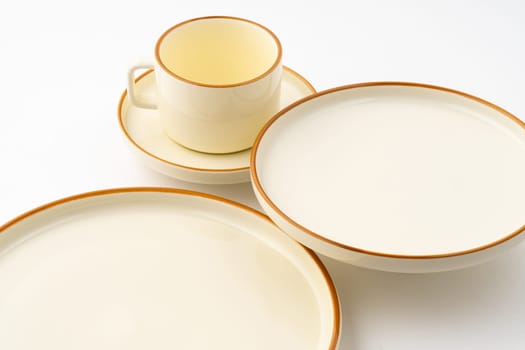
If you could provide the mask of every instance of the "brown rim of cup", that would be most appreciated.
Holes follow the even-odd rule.
[[[280,64],[282,57],[282,46],[277,36],[270,30],[266,27],[256,22],[238,17],[224,16],[208,16],[204,17],[199,17],[184,21],[175,25],[164,32],[159,38],[155,46],[155,58],[161,68],[173,77],[190,84],[204,87],[217,88],[227,88],[245,85],[256,81],[264,77],[274,71],[276,67]],[[187,79],[176,74],[167,68],[162,61],[160,57],[160,46],[166,36],[176,29],[186,24],[193,22],[204,20],[208,20],[210,19],[223,19],[241,21],[257,26],[267,32],[274,40],[277,46],[277,56],[271,67],[261,74],[249,80],[231,84],[210,84],[202,83]]]

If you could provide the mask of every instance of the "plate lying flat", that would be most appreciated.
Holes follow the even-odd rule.
[[[334,287],[325,269],[316,256],[285,235],[264,216],[244,206],[212,196],[180,190],[140,188],[111,190],[85,194],[49,204],[12,221],[0,228],[0,349],[149,349],[335,349],[339,334],[339,309]]]
[[[229,184],[246,182],[250,181],[249,168],[250,150],[227,154],[210,154],[193,151],[174,142],[163,131],[155,110],[147,110],[130,105],[126,91],[121,97],[118,109],[118,117],[121,128],[134,154],[147,166],[168,176],[191,182],[210,184]],[[315,90],[309,82],[296,72],[287,67],[283,67],[280,104],[283,108],[296,101],[315,92]],[[145,99],[155,100],[155,79],[153,71],[148,71],[138,78],[136,83],[137,91]]]
[[[487,259],[523,238],[520,234],[525,228],[525,128],[523,123],[506,111],[478,98],[445,88],[409,83],[371,83],[342,87],[322,92],[287,108],[270,121],[261,132],[252,151],[252,178],[260,203],[273,220],[285,231],[302,243],[328,256],[365,267],[395,271],[420,272],[453,269],[478,263]]]

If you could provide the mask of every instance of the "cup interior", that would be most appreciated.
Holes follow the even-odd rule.
[[[281,53],[281,46],[277,37],[266,28],[256,23],[242,19],[227,17],[214,17],[210,18],[203,18],[187,21],[173,27],[163,34],[157,43],[156,54],[160,66],[178,78],[200,85],[224,86],[244,84],[268,73],[274,69],[280,61]]]

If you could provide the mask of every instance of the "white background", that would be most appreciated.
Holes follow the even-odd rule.
[[[281,39],[284,50],[284,63],[305,76],[319,90],[350,83],[381,80],[415,81],[446,86],[477,95],[501,106],[523,119],[525,115],[525,5],[519,0],[479,1],[314,1],[160,1],[82,2],[49,0],[3,2],[0,6],[0,122],[0,224],[40,204],[66,196],[97,189],[128,186],[165,186],[186,188],[218,194],[258,207],[249,184],[230,186],[202,186],[173,180],[141,167],[128,150],[117,123],[116,110],[119,97],[124,88],[127,68],[138,58],[152,55],[156,38],[167,28],[185,19],[208,15],[231,15],[252,19],[271,28]],[[525,342],[525,248],[523,244],[505,256],[489,264],[461,271],[428,275],[406,275],[368,271],[324,259],[336,282],[344,313],[341,349],[523,349]]]

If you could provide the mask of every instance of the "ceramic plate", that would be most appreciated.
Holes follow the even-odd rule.
[[[194,151],[179,145],[168,138],[162,129],[155,110],[143,109],[130,105],[126,92],[123,92],[118,109],[118,117],[121,128],[133,152],[145,165],[166,175],[186,181],[209,184],[229,184],[246,182],[250,181],[249,170],[249,164],[250,150],[228,154],[208,154]],[[283,67],[281,94],[281,107],[283,108],[296,101],[315,92],[315,90],[309,82],[300,75],[288,67]],[[144,99],[155,100],[155,78],[152,70],[137,78],[137,87],[136,91]]]
[[[506,111],[479,98],[445,88],[411,83],[369,83],[342,87],[322,92],[291,106],[280,113],[267,124],[256,141],[252,154],[252,173],[255,190],[264,209],[281,228],[306,246],[331,257],[365,267],[394,271],[421,272],[455,269],[485,261],[522,239],[525,226],[525,124]]]
[[[324,267],[315,255],[285,235],[264,216],[253,210],[231,201],[189,191],[155,188],[109,190],[85,194],[51,203],[28,213],[0,227],[0,349],[247,349],[335,349],[339,335],[339,310],[337,298],[332,282]]]

